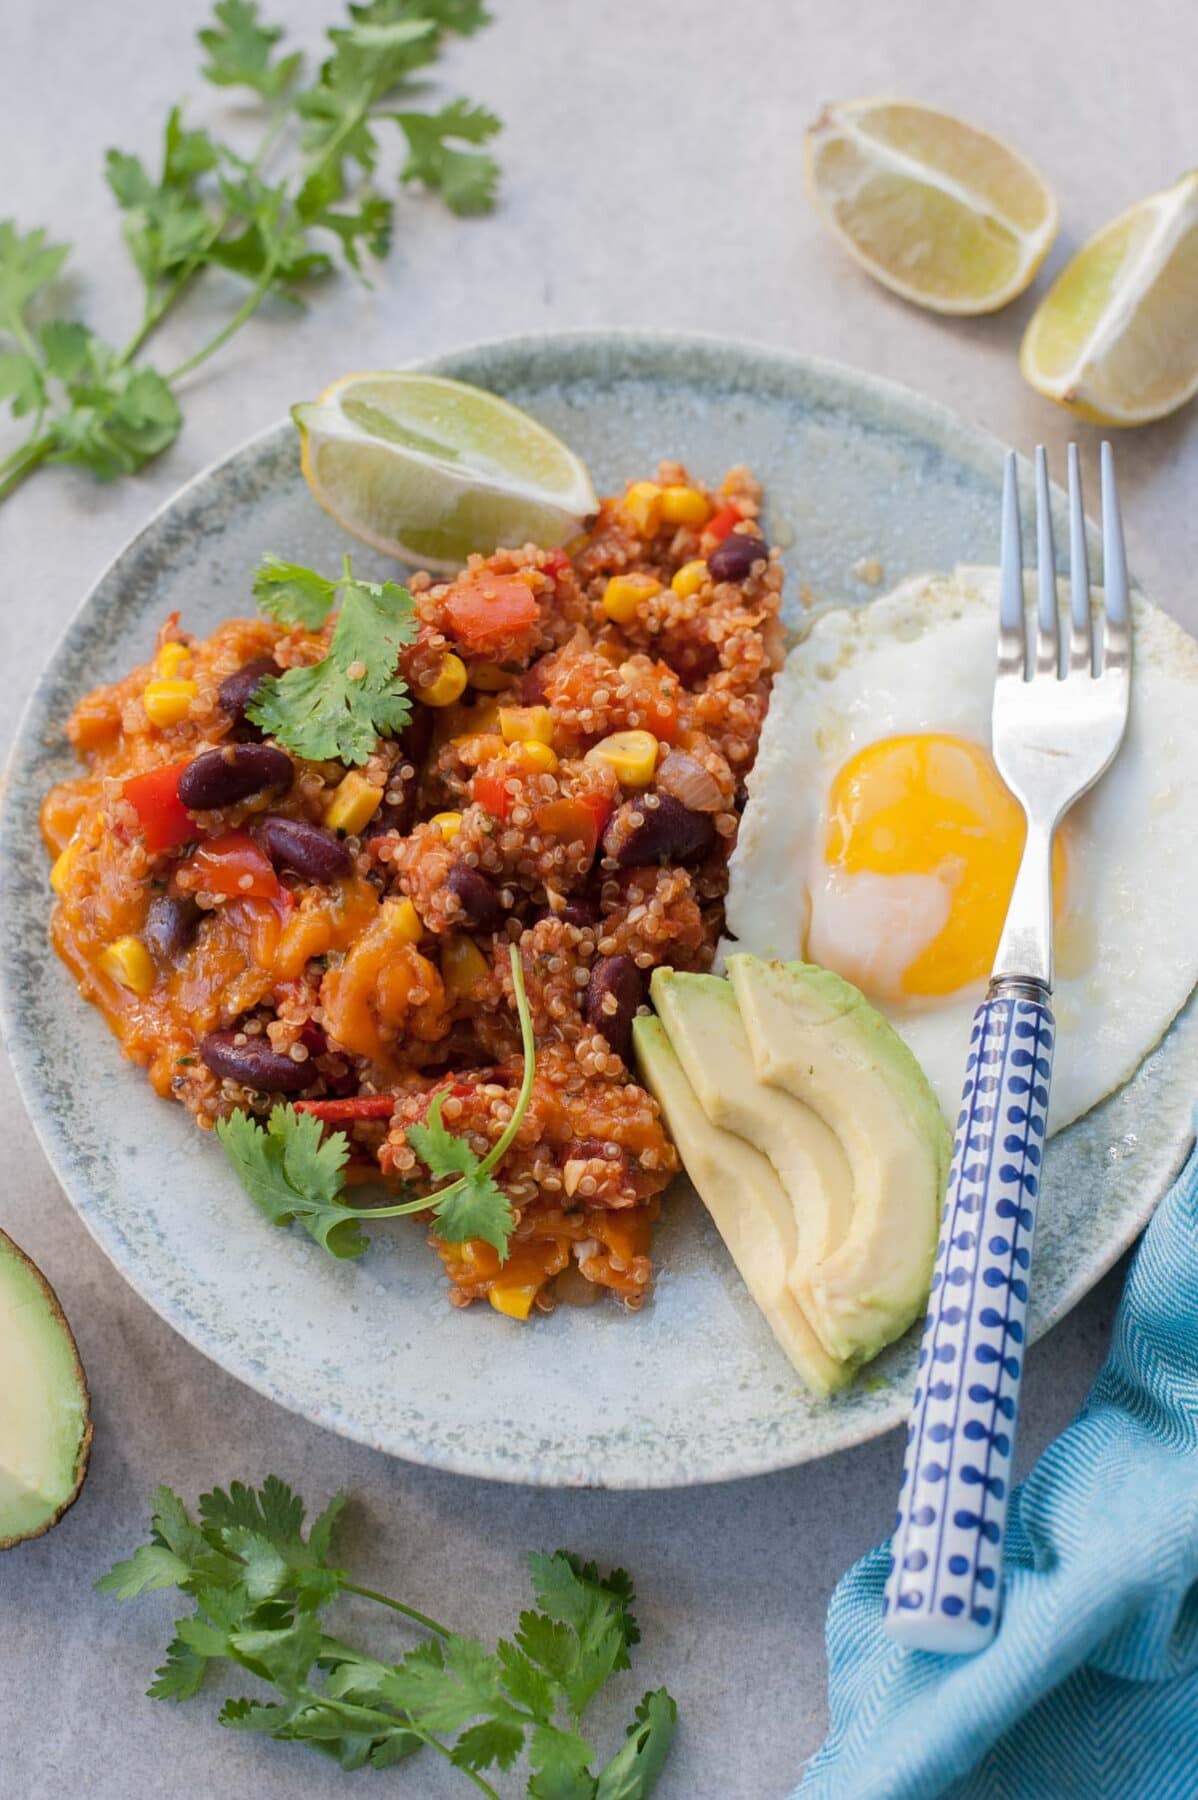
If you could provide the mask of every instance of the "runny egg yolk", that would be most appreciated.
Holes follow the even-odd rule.
[[[863,947],[851,960],[880,974],[881,997],[918,999],[946,995],[985,978],[991,970],[1025,841],[1026,827],[1021,807],[1004,784],[987,749],[949,734],[898,735],[864,746],[836,774],[829,797],[824,856],[831,882],[824,904],[835,908],[834,891],[863,876],[873,896],[868,910],[878,931],[887,932],[888,892],[905,918],[892,940],[900,958],[899,967],[881,950]],[[1059,833],[1054,850],[1054,911],[1059,918],[1064,900],[1065,853]],[[910,912],[912,896],[927,895],[927,930],[911,932]]]

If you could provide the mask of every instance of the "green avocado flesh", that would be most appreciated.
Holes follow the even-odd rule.
[[[812,1288],[820,1267],[843,1240],[849,1228],[853,1201],[852,1173],[838,1137],[817,1113],[791,1094],[758,1079],[745,1029],[730,983],[715,976],[675,972],[663,967],[653,972],[650,994],[687,1078],[709,1122],[747,1140],[768,1158],[793,1207],[797,1232],[796,1252],[787,1276],[792,1292],[820,1335],[824,1336]]]
[[[772,963],[739,953],[728,958],[729,976],[758,1078],[806,1103],[839,1139],[852,1174],[852,1219],[842,1240],[811,1277],[812,1303],[822,1338],[834,1355],[865,1361],[902,1335],[923,1310],[929,1288],[952,1143],[937,1101],[915,1057],[893,1029],[856,988],[830,971],[803,963]]]
[[[857,989],[829,971],[803,963],[772,963],[739,953],[728,958],[728,979],[657,969],[650,984],[657,1019],[637,1019],[634,1036],[643,1079],[658,1100],[683,1162],[756,1301],[795,1367],[816,1393],[827,1393],[909,1328],[927,1301],[950,1151],[949,1135],[930,1085],[907,1046]]]
[[[88,1390],[73,1337],[53,1290],[21,1250],[0,1231],[0,1550],[47,1531],[74,1501],[85,1476],[91,1437]]]
[[[717,1227],[751,1295],[801,1379],[816,1394],[822,1397],[847,1380],[852,1369],[828,1356],[792,1294],[786,1279],[795,1253],[797,1235],[794,1208],[767,1159],[742,1138],[711,1124],[699,1103],[660,1020],[642,1015],[633,1024],[634,1047],[642,1079],[661,1107],[669,1131],[680,1151],[689,1176]]]

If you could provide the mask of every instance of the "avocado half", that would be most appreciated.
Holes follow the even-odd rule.
[[[4,1232],[0,1230],[0,1551],[45,1533],[63,1516],[80,1492],[86,1475],[93,1432],[89,1391],[73,1335],[55,1292],[38,1268]]]

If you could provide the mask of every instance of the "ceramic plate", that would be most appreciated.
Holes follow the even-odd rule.
[[[0,954],[7,1037],[22,1090],[51,1163],[85,1224],[136,1290],[188,1340],[243,1381],[314,1421],[397,1455],[466,1474],[537,1484],[666,1487],[748,1475],[799,1463],[871,1437],[901,1420],[912,1381],[914,1341],[892,1348],[848,1394],[820,1406],[809,1401],[756,1313],[695,1196],[679,1181],[667,1201],[656,1245],[658,1289],[639,1317],[602,1305],[518,1327],[487,1308],[450,1309],[440,1269],[418,1230],[382,1225],[361,1262],[335,1264],[299,1234],[268,1227],[245,1198],[213,1141],[150,1092],[47,946],[48,873],[36,831],[40,796],[73,766],[61,729],[78,695],[146,657],[161,617],[178,608],[188,628],[206,634],[223,616],[252,611],[247,574],[267,550],[326,569],[337,567],[347,542],[311,500],[299,473],[295,432],[282,423],[194,480],[122,551],[75,616],[31,699],[16,746],[0,839]],[[427,366],[498,391],[532,412],[585,456],[600,491],[673,455],[710,479],[744,461],[767,483],[769,536],[786,551],[790,621],[800,618],[799,584],[821,601],[870,599],[854,567],[876,558],[888,586],[917,571],[995,559],[1001,447],[913,394],[832,365],[728,342],[618,334],[573,334],[480,346]],[[1192,1005],[1128,1086],[1054,1142],[1047,1164],[1032,1310],[1041,1332],[1080,1298],[1135,1236],[1181,1159],[1189,1133],[1189,1099],[1198,1084],[1198,1030]],[[355,550],[361,572],[381,565]]]

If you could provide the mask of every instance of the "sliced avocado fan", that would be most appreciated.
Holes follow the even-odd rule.
[[[743,1139],[712,1124],[697,1099],[660,1020],[641,1015],[633,1023],[634,1050],[643,1080],[657,1101],[692,1182],[725,1243],[753,1299],[800,1378],[817,1397],[823,1398],[851,1378],[852,1366],[829,1357],[790,1290],[786,1277],[793,1261],[797,1233],[793,1206],[768,1160]]]
[[[89,1393],[73,1336],[53,1288],[26,1255],[0,1230],[0,1551],[50,1530],[77,1497],[86,1474],[92,1434]]]
[[[928,1295],[951,1150],[951,1139],[934,1094],[917,1060],[896,1032],[855,987],[831,971],[810,964],[769,962],[737,953],[728,958],[729,975],[759,1079],[780,1088],[809,1105],[840,1139],[853,1177],[853,1210],[847,1233],[812,1276],[809,1293],[822,1340],[835,1355],[865,1360],[901,1336],[922,1312]]]

